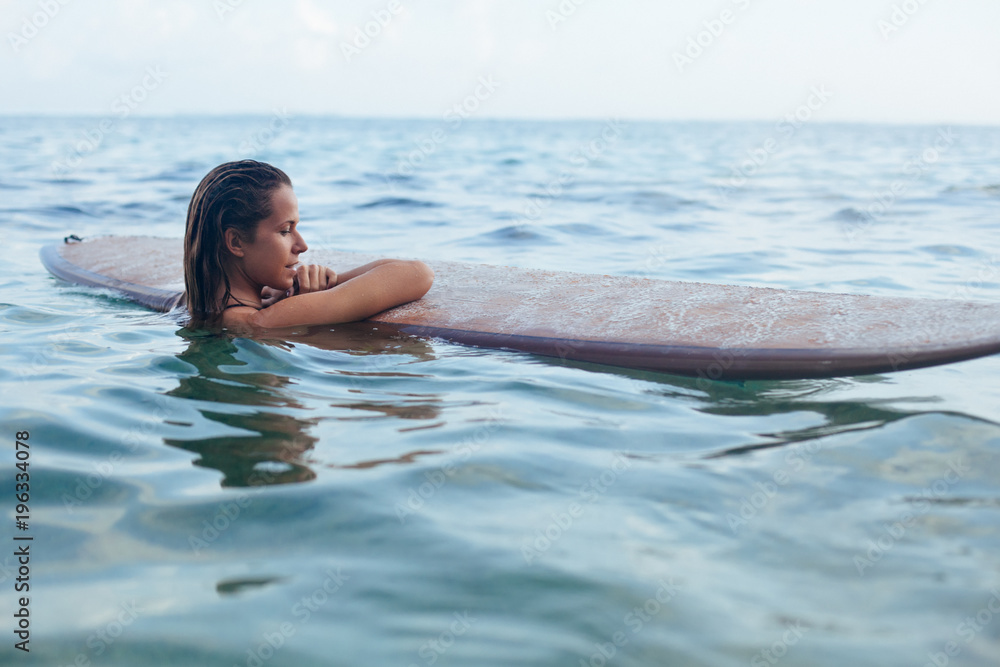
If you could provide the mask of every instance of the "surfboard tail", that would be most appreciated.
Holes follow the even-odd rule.
[[[168,312],[185,305],[184,294],[176,291],[141,285],[98,274],[71,263],[60,254],[58,244],[51,244],[43,247],[40,252],[40,259],[47,270],[55,276],[67,282],[117,290],[127,295],[129,299],[160,312]],[[79,238],[74,236],[66,238],[66,243]]]

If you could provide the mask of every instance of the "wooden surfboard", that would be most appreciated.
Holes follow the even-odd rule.
[[[390,324],[403,333],[439,338],[467,345],[514,350],[567,359],[715,379],[780,379],[829,377],[888,372],[959,361],[1000,352],[1000,304],[824,293],[521,269],[511,267],[430,261],[436,277],[433,288],[423,299],[378,314],[369,321]],[[183,305],[182,241],[149,237],[104,237],[49,245],[41,250],[41,259],[50,272],[66,281],[117,290],[143,305],[165,311]],[[307,260],[343,271],[377,258],[360,254],[310,250]]]

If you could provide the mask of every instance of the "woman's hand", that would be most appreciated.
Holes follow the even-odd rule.
[[[337,273],[330,268],[314,264],[302,264],[297,267],[292,291],[294,295],[310,293],[329,289],[337,285],[338,281]]]
[[[338,274],[330,268],[319,265],[301,265],[296,268],[296,275],[293,280],[293,287],[287,290],[278,290],[265,285],[261,291],[262,308],[266,308],[290,296],[330,289],[338,284]]]
[[[262,307],[266,308],[291,295],[291,289],[283,291],[274,289],[265,285],[261,291],[261,299]]]
[[[398,305],[419,299],[431,288],[435,273],[425,264],[419,261],[386,259],[373,262],[338,275],[328,269],[318,266],[315,272],[309,268],[303,281],[309,280],[308,285],[316,293],[304,294],[287,305],[281,303],[246,316],[248,324],[266,329],[296,326],[325,325],[359,321]]]

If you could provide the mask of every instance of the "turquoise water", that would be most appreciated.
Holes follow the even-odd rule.
[[[100,118],[6,119],[0,122],[0,228],[6,261],[0,271],[4,546],[0,560],[1,662],[36,665],[914,665],[995,665],[1000,651],[1000,357],[902,373],[815,381],[709,382],[384,335],[357,324],[286,341],[208,337],[107,293],[61,283],[40,266],[38,248],[72,233],[181,236],[187,199],[203,173],[221,161],[252,155],[285,168],[299,192],[303,234],[312,247],[589,272],[859,293],[1000,300],[1000,128],[823,125],[583,123],[372,121],[314,118],[198,118],[118,120],[102,135]],[[30,656],[16,650],[13,533],[31,535]],[[30,432],[30,530],[14,531],[15,432]]]

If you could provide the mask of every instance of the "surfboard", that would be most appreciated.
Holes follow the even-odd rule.
[[[393,326],[402,333],[482,347],[513,350],[569,360],[686,375],[709,379],[803,379],[891,372],[965,360],[1000,352],[1000,303],[871,296],[659,280],[637,277],[595,275],[431,260],[436,282],[424,299],[377,314],[369,321]],[[155,237],[115,236],[78,241],[74,237],[41,248],[41,261],[51,273],[65,281],[116,290],[138,303],[162,311],[183,307],[182,240]],[[369,262],[377,256],[310,249],[308,261],[341,271]]]

